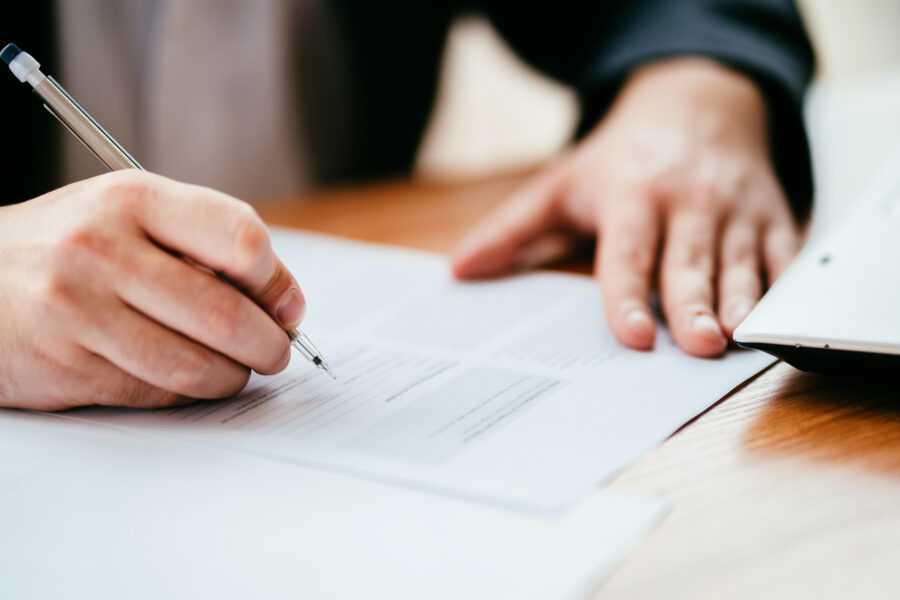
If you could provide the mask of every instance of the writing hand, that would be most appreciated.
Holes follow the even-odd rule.
[[[265,226],[250,205],[212,190],[137,171],[119,171],[70,185],[33,200],[0,209],[0,406],[51,410],[94,404],[157,407],[234,394],[246,384],[251,369],[267,374],[281,371],[289,363],[290,351],[284,328],[298,325],[306,306],[300,287],[273,252]],[[184,262],[180,255],[225,274],[237,288]]]

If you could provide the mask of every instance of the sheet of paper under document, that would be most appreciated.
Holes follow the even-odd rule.
[[[389,598],[399,600],[501,599],[543,600],[587,597],[667,510],[664,501],[603,491],[593,492],[563,515],[537,516],[223,450],[42,415],[0,409],[0,598],[33,600],[106,598],[196,600]]]
[[[272,377],[254,376],[243,393],[231,399],[156,411],[94,408],[70,412],[72,416],[261,455],[530,511],[556,511],[608,479],[773,360],[765,354],[735,350],[715,361],[684,356],[663,329],[652,353],[625,349],[611,336],[604,321],[601,296],[592,278],[539,271],[494,281],[469,283],[455,282],[443,257],[421,252],[359,243],[322,236],[275,230],[272,244],[300,282],[309,302],[304,326],[340,378],[335,382],[299,359],[284,372]]]

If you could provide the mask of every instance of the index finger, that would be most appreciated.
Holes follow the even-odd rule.
[[[527,251],[530,245],[543,235],[554,230],[560,224],[561,218],[556,201],[565,182],[566,173],[560,167],[543,172],[528,182],[498,209],[477,225],[456,247],[452,256],[452,267],[454,275],[463,279],[470,279],[500,275],[514,268],[530,258]]]
[[[249,204],[209,188],[177,182],[160,176],[127,174],[121,177],[122,194],[133,199],[131,206],[139,226],[156,243],[187,256],[201,264],[223,274],[253,299],[285,328],[296,326],[302,319],[305,309],[305,301],[299,285],[273,251],[265,224]]]

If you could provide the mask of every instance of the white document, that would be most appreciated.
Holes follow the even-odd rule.
[[[562,517],[539,517],[240,454],[41,415],[0,410],[0,598],[33,600],[126,598],[131,599],[331,599],[360,598],[493,600],[507,598],[543,600],[586,596],[662,516],[665,502],[605,492],[593,493]]]
[[[70,415],[225,447],[238,448],[278,458],[530,510],[556,510],[616,473],[774,359],[760,353],[734,350],[718,361],[691,358],[678,351],[666,331],[661,331],[654,352],[625,350],[613,339],[604,322],[600,294],[590,277],[537,272],[492,282],[460,283],[453,280],[443,259],[435,255],[276,230],[272,241],[303,287],[310,305],[304,327],[340,378],[335,382],[297,356],[288,371],[273,377],[255,377],[237,398],[157,411],[86,409]]]

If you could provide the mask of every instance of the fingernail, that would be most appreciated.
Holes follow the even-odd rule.
[[[645,335],[652,332],[653,328],[653,320],[644,310],[638,309],[632,309],[626,314],[625,321],[628,328],[632,331],[639,334]]]
[[[754,305],[751,303],[744,302],[736,305],[731,308],[727,315],[728,323],[736,325],[743,321],[752,309]]]
[[[691,319],[690,326],[693,330],[706,334],[716,334],[719,338],[723,336],[720,325],[716,319],[710,315],[705,313],[697,314]]]
[[[296,325],[302,320],[305,310],[305,302],[303,296],[297,288],[291,288],[288,292],[284,294],[276,309],[276,318],[283,326],[287,327]]]

